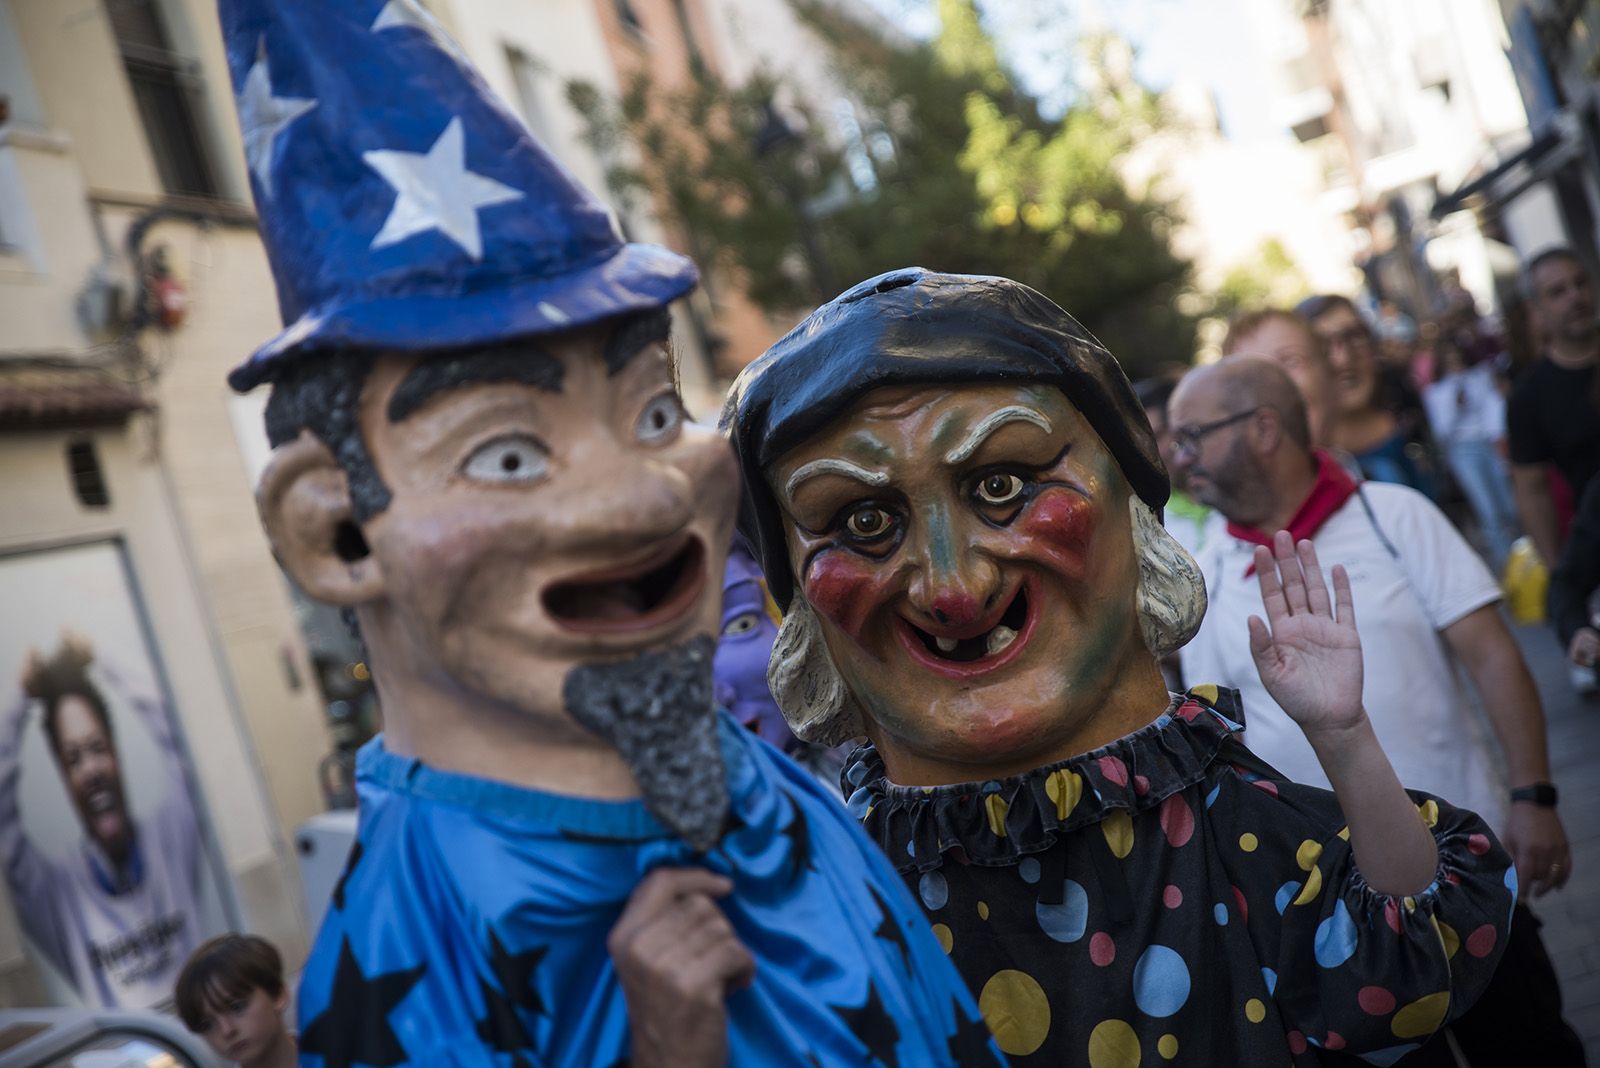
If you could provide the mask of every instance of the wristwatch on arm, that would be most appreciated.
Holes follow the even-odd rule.
[[[1558,802],[1558,794],[1556,786],[1549,782],[1538,782],[1510,790],[1510,796],[1511,802],[1526,801],[1544,808],[1555,808]]]

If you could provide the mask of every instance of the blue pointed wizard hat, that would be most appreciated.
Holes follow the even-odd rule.
[[[220,13],[254,195],[285,327],[228,376],[241,392],[276,377],[288,362],[346,348],[421,351],[476,345],[579,327],[616,315],[661,307],[692,289],[698,278],[691,262],[661,247],[623,242],[609,213],[494,96],[430,15],[411,0],[220,0]]]

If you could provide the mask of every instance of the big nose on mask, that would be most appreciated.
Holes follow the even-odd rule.
[[[558,522],[558,537],[576,549],[587,547],[597,552],[624,552],[669,538],[683,530],[693,520],[694,512],[683,473],[663,463],[633,463],[625,470],[595,471],[582,481],[589,488],[570,497]]]
[[[914,568],[908,588],[908,601],[933,631],[957,631],[973,626],[992,608],[1000,592],[1001,580],[999,568],[950,522],[942,516],[934,516],[913,538],[908,548]]]

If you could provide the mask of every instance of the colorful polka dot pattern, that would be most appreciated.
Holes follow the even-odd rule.
[[[1044,1043],[1051,1026],[1051,1011],[1049,1001],[1037,980],[1027,973],[1013,969],[997,971],[985,984],[979,994],[979,1009],[1002,1051],[1009,1055],[1025,1056],[1034,1052]]]
[[[1436,836],[1446,877],[1415,896],[1397,900],[1366,889],[1332,794],[1277,780],[1238,744],[1226,739],[1202,769],[1174,789],[1158,761],[1134,747],[1091,755],[1039,774],[1034,805],[1008,779],[986,784],[973,796],[918,790],[922,808],[878,794],[868,829],[896,857],[933,924],[934,934],[976,995],[985,1020],[1012,1064],[1131,1068],[1168,1063],[1317,1064],[1318,1050],[1346,1050],[1385,1064],[1415,1048],[1472,1000],[1487,981],[1503,944],[1516,880],[1504,853],[1478,818],[1429,798],[1416,798],[1418,815]],[[1214,717],[1195,704],[1160,721],[1161,732],[1202,730]],[[936,866],[906,849],[915,827],[938,826]],[[1098,817],[1041,843],[1039,825],[1054,827],[1099,805]],[[938,817],[942,804],[962,804],[975,815],[959,828]],[[1282,947],[1269,961],[1257,956],[1257,945]]]

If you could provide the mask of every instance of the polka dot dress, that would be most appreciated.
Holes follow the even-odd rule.
[[[1100,750],[1009,779],[934,788],[895,787],[870,745],[855,751],[844,773],[851,806],[915,891],[942,945],[976,995],[983,1016],[1011,1064],[1121,1068],[1167,1064],[1323,1065],[1325,1050],[1380,1066],[1393,1063],[1466,1008],[1488,982],[1503,945],[1515,896],[1515,873],[1507,856],[1478,817],[1418,793],[1418,817],[1432,829],[1441,857],[1435,881],[1416,896],[1397,898],[1370,890],[1357,870],[1339,808],[1332,793],[1283,781],[1237,741],[1237,694],[1201,686],[1149,726]]]

